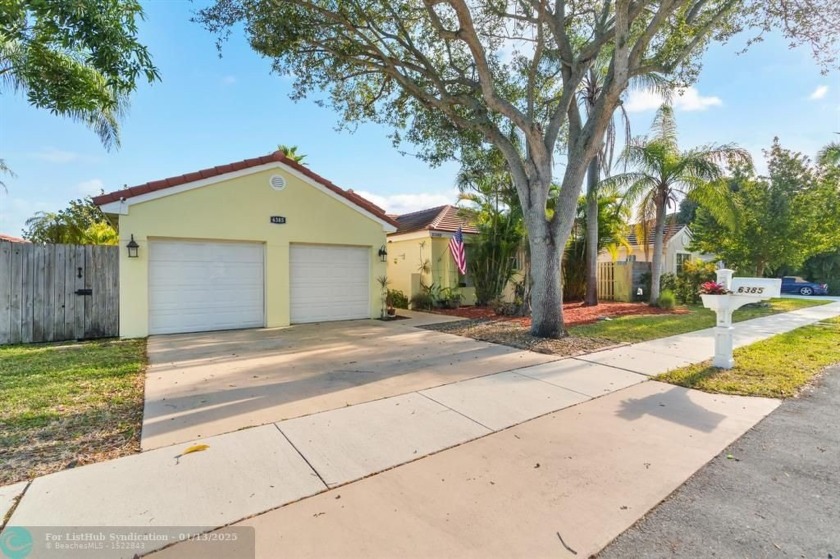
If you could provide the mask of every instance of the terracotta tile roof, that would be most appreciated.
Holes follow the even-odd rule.
[[[21,238],[3,234],[0,234],[0,242],[21,243],[30,243],[30,241]]]
[[[307,168],[285,157],[280,151],[263,156],[244,160],[220,166],[205,169],[169,178],[153,181],[94,197],[93,202],[99,206],[109,203],[201,180],[274,162],[281,163],[313,180],[391,225],[398,226],[397,222],[386,214],[383,209],[349,189],[345,190],[341,188]]]
[[[676,215],[673,214],[668,216],[665,226],[664,242],[666,243],[687,226],[676,222]],[[634,246],[642,246],[640,240],[637,236],[637,229],[640,224],[632,224],[630,227],[630,232],[627,236],[627,241]],[[647,225],[647,240],[649,245],[653,245],[653,235],[654,225],[652,222]]]
[[[455,232],[460,225],[463,233],[473,234],[478,233],[478,229],[465,218],[458,215],[459,208],[451,205],[444,205],[397,216],[398,229],[394,234],[400,234],[423,230],[450,232]]]

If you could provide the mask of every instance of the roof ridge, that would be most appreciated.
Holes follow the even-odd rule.
[[[114,191],[94,197],[93,202],[98,206],[132,197],[227,174],[274,162],[279,163],[302,174],[325,187],[360,208],[370,213],[376,218],[396,227],[398,222],[388,216],[383,209],[352,190],[345,190],[300,164],[285,156],[280,150],[265,155],[207,168],[192,172],[152,181]]]
[[[442,204],[441,206],[437,206],[429,208],[422,209],[402,214],[398,214],[399,218],[410,216],[420,213],[426,212],[430,212],[434,210],[440,210],[447,206]]]

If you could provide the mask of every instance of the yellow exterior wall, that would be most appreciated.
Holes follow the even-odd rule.
[[[409,299],[420,290],[419,280],[421,279],[420,269],[422,260],[428,260],[431,268],[431,273],[422,274],[422,281],[427,285],[435,284],[443,288],[458,288],[459,275],[449,251],[449,236],[431,236],[440,234],[427,231],[392,236],[388,243],[388,266],[387,273],[390,283],[389,288],[403,291]],[[461,304],[472,305],[475,301],[475,291],[473,287],[463,287],[458,289],[462,295]]]
[[[294,243],[343,245],[371,247],[370,318],[380,317],[381,293],[375,278],[386,274],[386,264],[380,262],[377,252],[386,241],[383,225],[282,169],[278,168],[263,171],[132,205],[126,215],[119,215],[120,245],[124,247],[132,234],[140,247],[138,258],[128,258],[126,250],[120,250],[120,332],[122,337],[143,337],[148,335],[148,251],[150,239],[195,239],[217,241],[247,241],[265,243],[265,285],[266,327],[287,326],[290,321],[290,303],[289,244]],[[268,183],[272,175],[282,175],[288,184],[283,191],[275,191]],[[269,223],[270,215],[286,216],[288,223],[280,225]]]

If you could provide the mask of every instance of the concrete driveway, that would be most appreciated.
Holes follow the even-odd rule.
[[[150,337],[148,345],[149,365],[146,378],[142,449],[148,450],[254,426],[379,399],[472,378],[557,360],[555,356],[543,355],[447,334],[420,329],[418,325],[443,321],[448,318],[412,313],[412,319],[392,322],[369,320],[292,326],[287,328],[246,330]]]

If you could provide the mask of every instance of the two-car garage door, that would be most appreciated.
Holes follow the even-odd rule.
[[[158,240],[149,244],[149,333],[156,334],[260,327],[265,325],[265,247],[260,243]],[[363,247],[293,244],[290,248],[289,266],[291,323],[299,323],[366,318],[370,317],[370,249]]]

